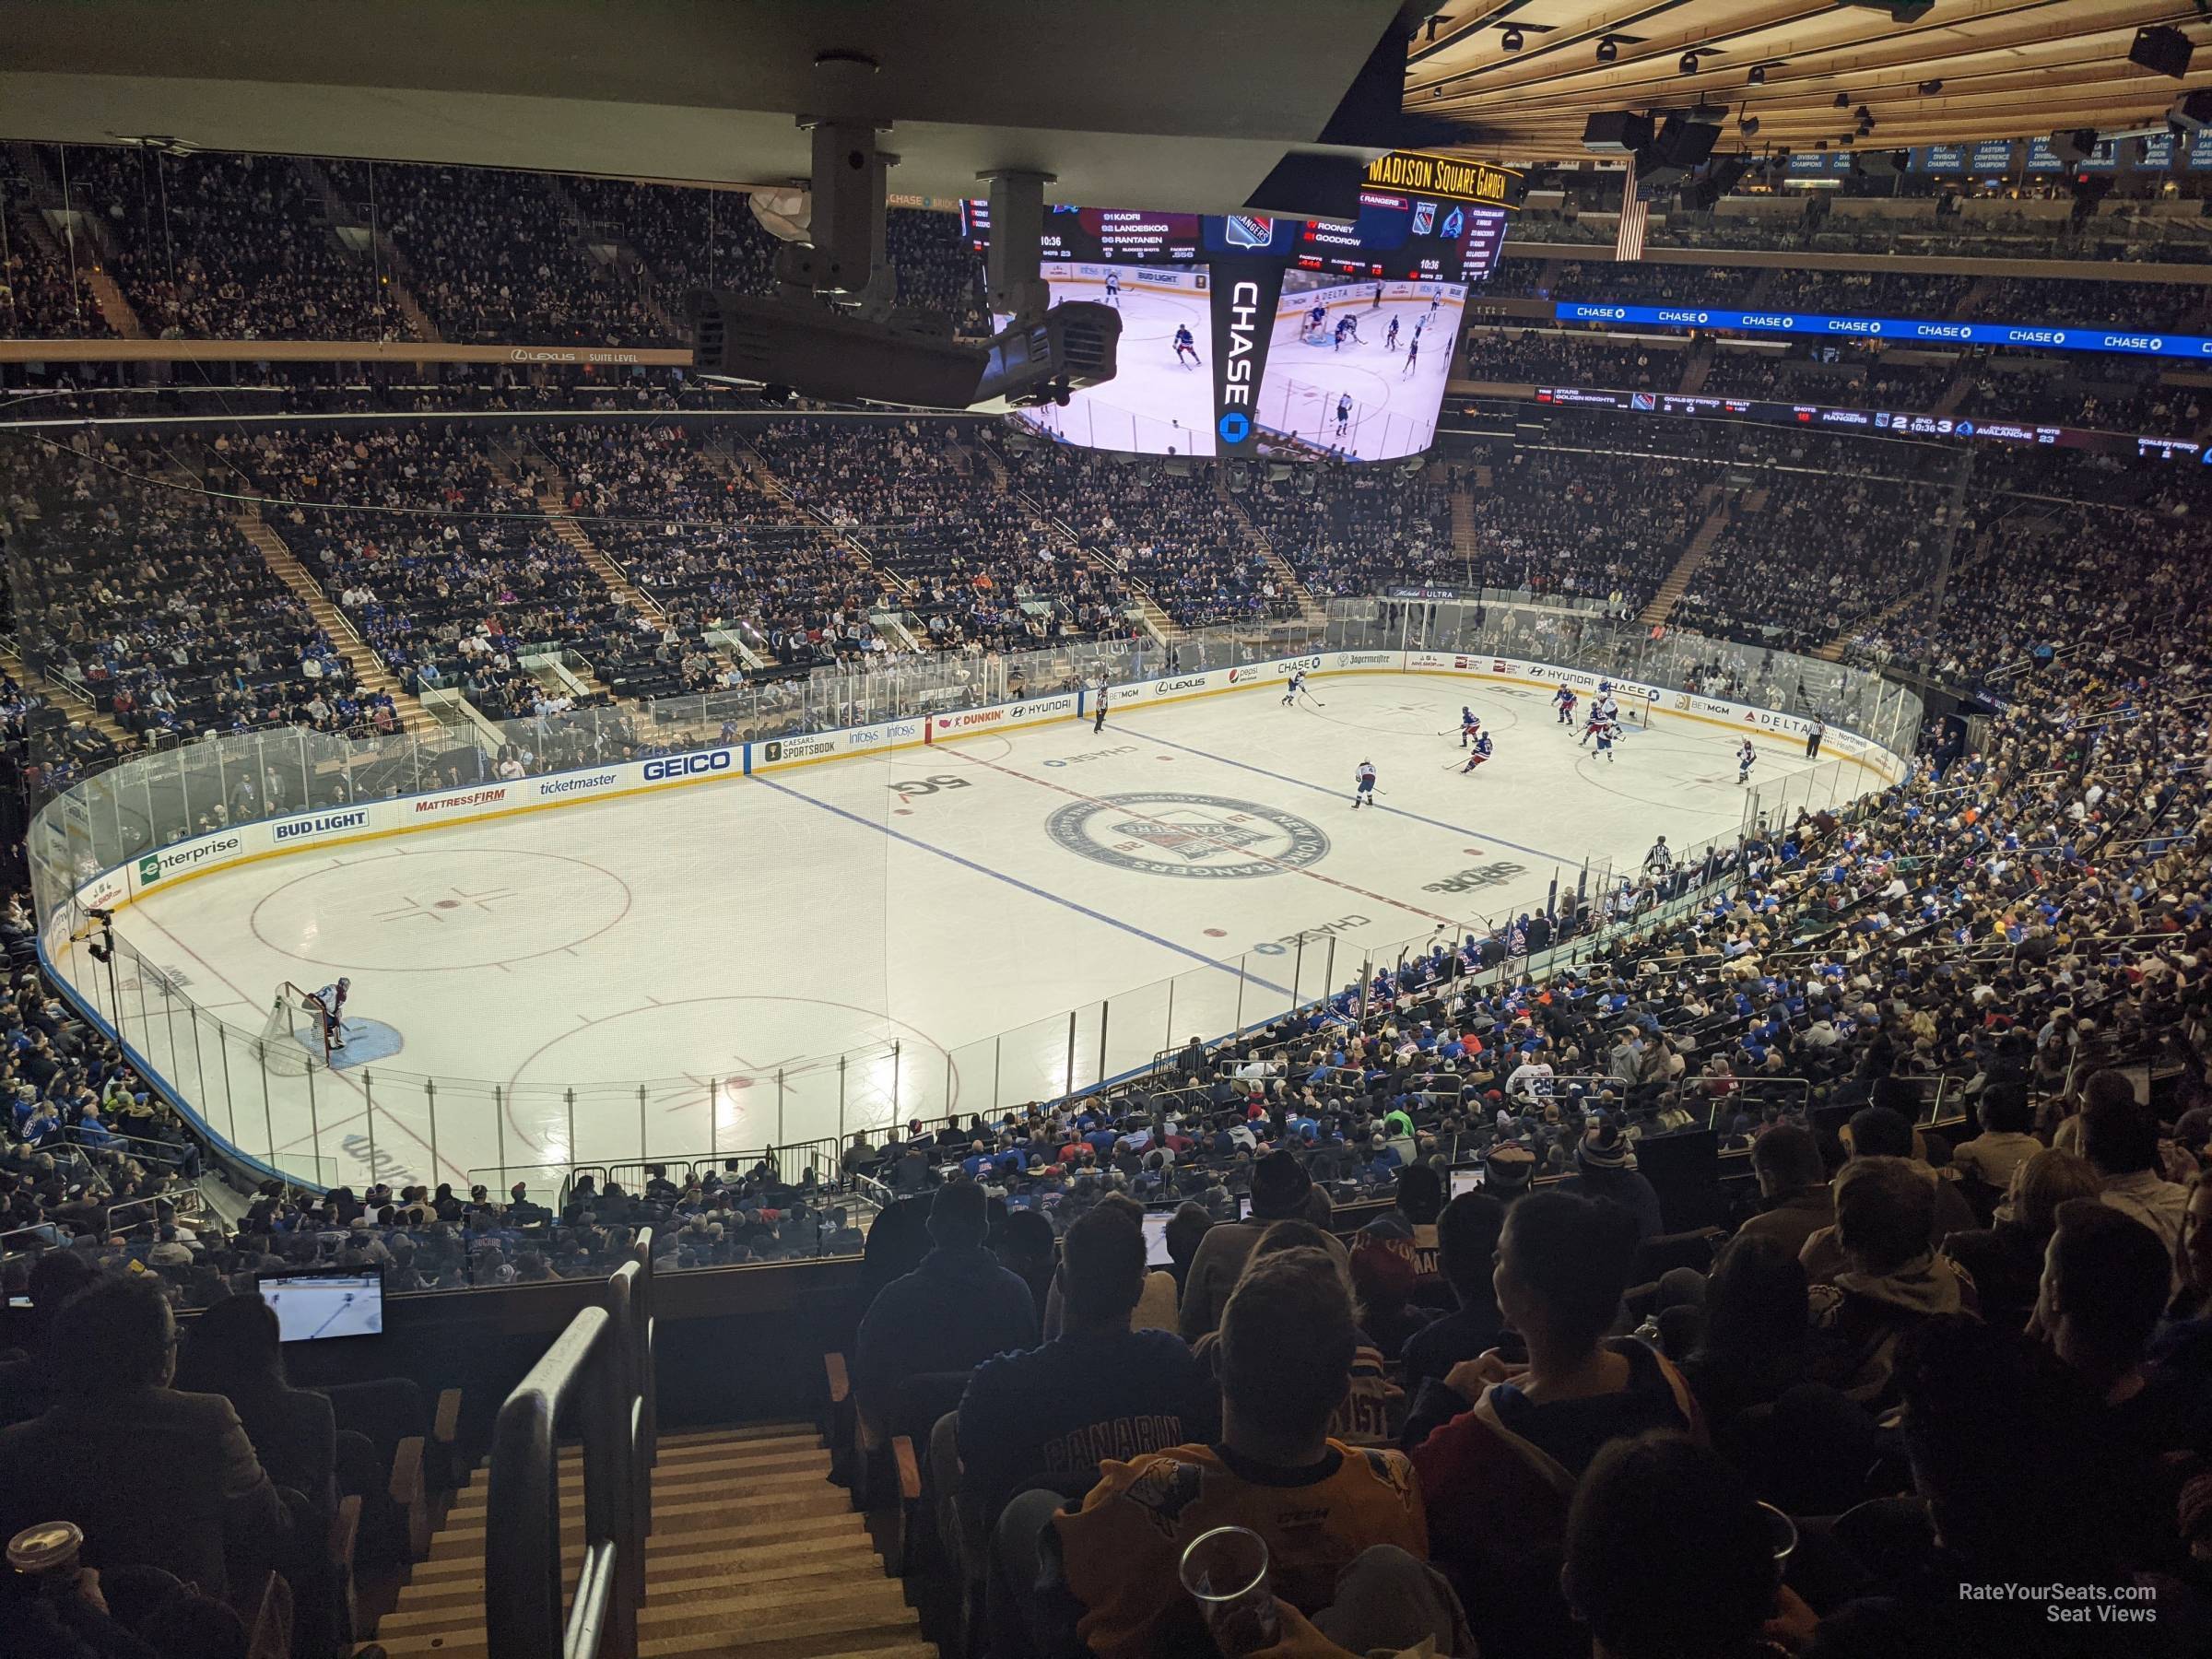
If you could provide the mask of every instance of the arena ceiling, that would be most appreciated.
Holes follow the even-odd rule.
[[[1859,148],[2045,135],[2060,131],[2156,125],[2183,90],[2212,86],[2212,17],[2189,0],[1936,0],[1916,21],[1897,22],[1887,5],[1817,0],[1446,0],[1438,21],[1417,36],[1409,51],[1406,110],[1461,124],[1466,152],[1508,161],[1573,159],[1590,113],[1620,110],[1688,109],[1702,100],[1729,109],[1725,143],[1736,143],[1737,119],[1748,114],[1760,124],[1749,148],[1853,140],[1862,105],[1875,122]],[[2197,47],[2185,80],[2153,73],[2127,61],[2136,29],[2154,24],[2180,28]],[[1600,43],[1610,41],[1613,61],[1600,61]]]
[[[1320,139],[1401,7],[1401,0],[9,0],[0,41],[0,138],[97,143],[156,135],[206,148],[456,163],[729,183],[782,183],[807,173],[810,147],[794,114],[874,115],[895,123],[883,147],[902,158],[889,178],[894,193],[947,196],[974,194],[978,171],[1018,166],[1058,174],[1057,198],[1175,210],[1239,208],[1287,152]],[[1381,112],[1394,120],[1396,46],[1382,64]],[[816,68],[823,53],[865,54],[877,67]]]

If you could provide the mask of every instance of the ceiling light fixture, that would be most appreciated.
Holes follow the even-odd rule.
[[[1685,76],[1693,76],[1699,72],[1699,59],[1696,52],[1690,51],[1684,53],[1679,61],[1679,72]]]
[[[1752,66],[1748,72],[1747,84],[1753,86],[1764,86],[1767,81],[1766,65],[1757,65]]]
[[[1839,109],[1846,109],[1851,107],[1851,101],[1849,94],[1843,91],[1839,91],[1834,95],[1833,107]]]
[[[1517,53],[1524,49],[1524,37],[1520,28],[1509,27],[1503,30],[1502,41],[1503,49],[1508,53]]]

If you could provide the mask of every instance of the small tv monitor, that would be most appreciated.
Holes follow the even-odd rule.
[[[1480,1165],[1454,1168],[1449,1171],[1449,1195],[1454,1198],[1465,1194],[1477,1191],[1483,1185],[1484,1171]]]
[[[1167,1243],[1167,1232],[1173,1212],[1165,1210],[1147,1211],[1142,1220],[1142,1228],[1147,1245],[1147,1264],[1148,1268],[1164,1269],[1172,1265]]]
[[[284,1344],[382,1335],[383,1327],[384,1294],[381,1270],[374,1266],[271,1274],[259,1277],[256,1286],[259,1296],[277,1315],[281,1340]]]

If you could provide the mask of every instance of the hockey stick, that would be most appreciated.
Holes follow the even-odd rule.
[[[1325,708],[1327,705],[1312,693],[1309,689],[1300,687],[1300,694],[1319,708]]]

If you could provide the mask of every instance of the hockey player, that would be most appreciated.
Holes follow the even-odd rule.
[[[1406,361],[1401,372],[1401,378],[1405,378],[1414,373],[1417,366],[1420,342],[1418,333],[1409,344]]]
[[[1356,810],[1361,804],[1371,806],[1374,804],[1373,795],[1377,779],[1376,770],[1371,761],[1363,760],[1358,765],[1356,782],[1356,792],[1353,805]]]
[[[326,985],[313,994],[311,1000],[314,1011],[320,1018],[323,1041],[327,1051],[335,1051],[346,1047],[342,1033],[342,1010],[349,993],[349,978],[340,977],[334,984]]]
[[[1437,317],[1441,309],[1441,296],[1432,295],[1430,303],[1428,312],[1423,320],[1424,324],[1434,321]]]
[[[1335,435],[1341,438],[1347,435],[1352,411],[1351,401],[1347,392],[1341,394],[1336,407],[1335,420]]]
[[[1553,700],[1558,711],[1557,724],[1567,725],[1571,730],[1573,726],[1577,695],[1571,687],[1562,684],[1559,688]]]
[[[1398,316],[1394,312],[1386,329],[1385,342],[1387,350],[1394,353],[1398,347],[1398,339],[1400,324]]]
[[[1306,673],[1302,668],[1295,671],[1289,679],[1286,692],[1282,700],[1282,706],[1291,706],[1297,698],[1304,691]]]
[[[1120,277],[1118,271],[1109,267],[1104,281],[1106,301],[1119,308],[1121,294]]]
[[[1592,710],[1592,718],[1614,724],[1618,723],[1618,706],[1609,682],[1601,681]]]
[[[1611,764],[1615,739],[1618,732],[1618,725],[1614,722],[1597,723],[1594,721],[1592,728],[1596,737],[1596,752]]]
[[[1492,751],[1492,737],[1488,734],[1482,734],[1474,742],[1466,764],[1462,768],[1463,774],[1473,771],[1490,758]]]
[[[1356,321],[1348,314],[1338,319],[1334,331],[1334,349],[1339,350],[1348,338],[1358,342]]]
[[[1198,367],[1200,359],[1194,345],[1194,338],[1187,324],[1180,324],[1177,328],[1173,339],[1173,347],[1179,365],[1189,367]],[[1188,354],[1188,363],[1184,364],[1184,355]]]
[[[1327,309],[1324,303],[1317,302],[1309,312],[1307,318],[1307,327],[1309,332],[1324,332],[1327,326]]]
[[[1479,734],[1480,723],[1479,718],[1474,714],[1469,707],[1463,705],[1462,715],[1462,748],[1470,747]]]
[[[1750,739],[1747,736],[1742,740],[1736,757],[1738,767],[1738,786],[1747,785],[1748,777],[1756,759],[1756,750]]]

